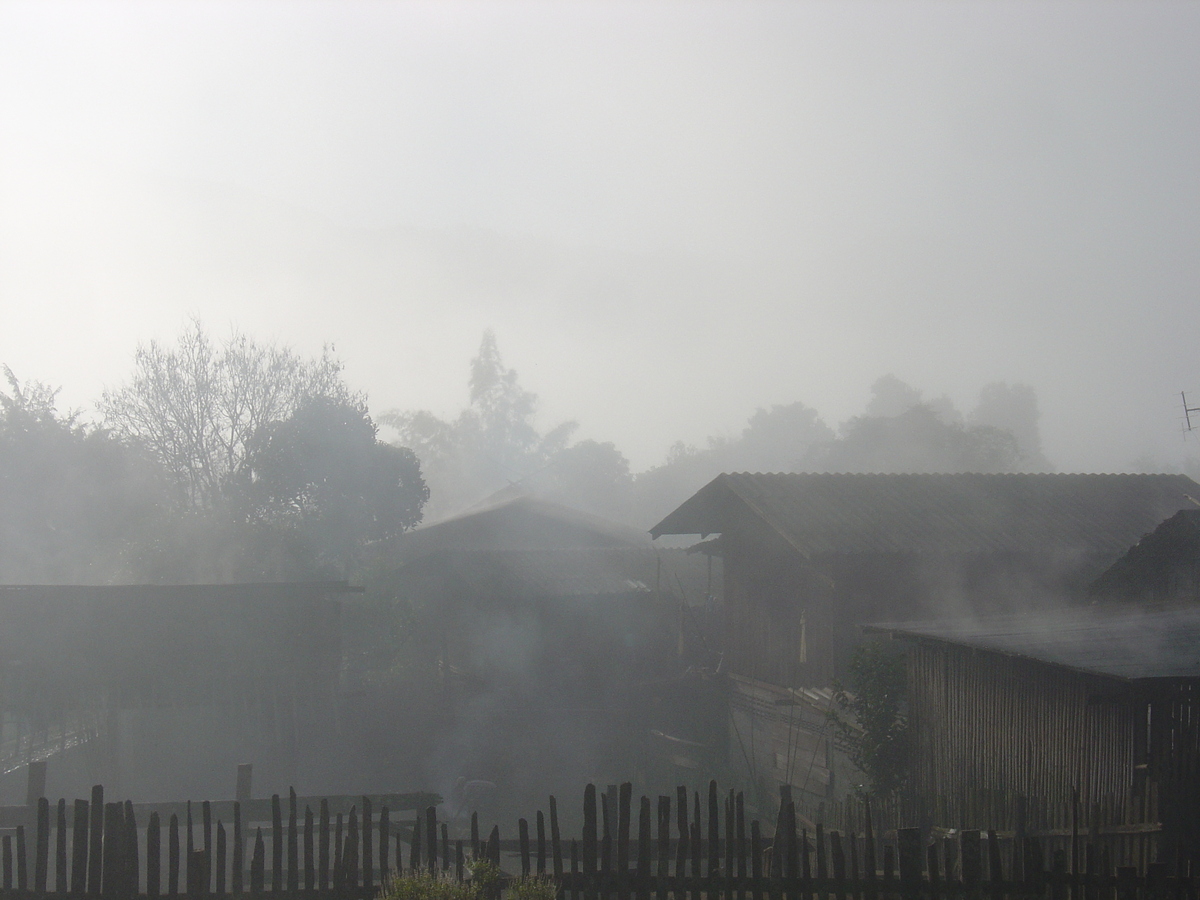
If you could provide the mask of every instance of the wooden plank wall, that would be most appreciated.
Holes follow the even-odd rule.
[[[1045,810],[1029,809],[1030,816],[1053,815],[1076,799],[1085,809],[1113,798],[1126,798],[1136,788],[1135,775],[1145,760],[1144,701],[1118,683],[1021,659],[956,647],[917,643],[910,651],[910,725],[914,740],[914,793],[937,805],[937,798],[955,798],[941,803],[952,820],[975,822],[988,813],[978,805],[990,794],[1043,798]],[[1046,820],[1045,826],[1064,823]]]
[[[766,549],[751,540],[738,543],[739,535],[728,535],[723,574],[724,617],[723,650],[730,670],[761,681],[784,686],[827,685],[833,674],[831,631],[834,616],[832,582],[794,553],[781,548]]]

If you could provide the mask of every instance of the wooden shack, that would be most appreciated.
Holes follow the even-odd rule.
[[[719,535],[704,547],[723,559],[723,653],[729,670],[784,687],[825,686],[841,672],[851,648],[860,640],[859,625],[874,621],[925,617],[953,612],[993,613],[1027,605],[1045,607],[1084,598],[1088,584],[1147,532],[1180,509],[1191,507],[1200,486],[1183,475],[931,474],[721,474],[650,530],[652,535]]]
[[[676,693],[676,680],[690,663],[708,601],[711,579],[709,562],[704,556],[655,548],[646,534],[540,498],[509,495],[457,517],[416,529],[397,542],[392,590],[415,610],[425,639],[414,651],[437,675],[437,701],[444,713],[432,760],[431,783],[453,782],[460,777],[494,782],[514,808],[543,794],[557,783],[560,790],[574,790],[581,779],[617,780],[656,768],[653,731],[691,738],[689,709],[710,704]]]
[[[334,741],[342,655],[340,597],[357,590],[342,582],[163,585],[0,585],[0,753],[9,768],[32,759],[53,759],[54,791],[85,790],[99,780],[132,796],[172,796],[179,792],[223,789],[236,763],[254,761],[267,784],[285,785],[296,778],[306,753]]]
[[[888,634],[907,643],[913,791],[929,815],[974,804],[972,826],[981,827],[982,797],[1021,797],[1048,815],[1075,808],[1091,819],[1093,809],[1120,823],[1160,823],[1166,838],[1159,848],[1168,851],[1179,838],[1194,844],[1200,812],[1200,606],[1132,607],[1126,604],[1081,607],[1041,614],[869,626],[867,632]]]

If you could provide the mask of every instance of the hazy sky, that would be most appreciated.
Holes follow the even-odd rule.
[[[863,410],[872,380],[888,372],[968,409],[987,381],[1024,381],[1039,391],[1046,453],[1063,470],[1120,470],[1145,453],[1171,465],[1200,452],[1200,434],[1182,441],[1179,390],[1200,391],[1200,4],[1135,2],[619,3],[25,3],[0,0],[0,359],[20,376],[62,385],[66,403],[90,408],[103,387],[125,379],[138,340],[173,337],[190,315],[222,334],[234,327],[314,352],[330,341],[375,410],[422,406],[449,415],[465,402],[467,362],[490,325],[507,360],[542,399],[546,422],[577,417],[583,436],[615,441],[639,468],[658,462],[672,441],[738,431],[755,407],[803,399],[833,424]]]

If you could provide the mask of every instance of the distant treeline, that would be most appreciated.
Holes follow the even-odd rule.
[[[327,350],[314,359],[237,333],[220,343],[194,322],[169,346],[153,341],[137,348],[130,380],[99,398],[97,422],[56,406],[57,391],[38,382],[22,382],[6,367],[8,392],[0,392],[0,580],[13,582],[214,581],[370,576],[382,566],[392,539],[419,523],[462,511],[500,490],[526,491],[645,529],[722,471],[956,472],[1042,471],[1050,468],[1040,449],[1037,396],[1027,385],[990,384],[982,390],[977,407],[963,415],[945,396],[931,400],[890,374],[877,380],[865,412],[834,429],[801,402],[757,410],[737,437],[710,438],[703,448],[675,443],[662,464],[636,474],[614,443],[572,439],[575,422],[543,430],[536,425],[537,399],[504,362],[490,330],[469,366],[467,407],[449,421],[426,411],[386,411],[376,418],[397,433],[393,442],[382,439],[364,395],[345,385],[341,363]]]

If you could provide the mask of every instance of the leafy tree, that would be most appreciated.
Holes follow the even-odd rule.
[[[898,473],[1012,472],[1018,468],[1020,453],[1015,439],[1010,432],[991,426],[947,423],[930,406],[918,405],[897,416],[885,417],[858,416],[845,424],[839,439],[814,449],[807,460],[811,471]]]
[[[366,545],[401,532],[419,522],[428,493],[413,451],[379,443],[363,397],[350,391],[342,380],[340,363],[326,350],[319,358],[305,359],[286,347],[260,343],[238,332],[219,345],[194,321],[171,347],[152,342],[137,348],[134,377],[122,388],[104,393],[101,408],[107,423],[158,460],[174,488],[172,511],[130,558],[136,576],[152,580],[224,581],[345,576]]]
[[[296,534],[327,563],[347,570],[356,554],[366,543],[384,540],[408,530],[421,520],[423,507],[429,495],[417,456],[409,449],[392,446],[377,440],[377,429],[363,405],[316,396],[303,402],[287,419],[263,427],[243,469],[244,485],[240,491],[247,501],[247,518]]]
[[[972,426],[988,426],[1005,430],[1012,434],[1017,444],[1020,468],[1024,471],[1051,471],[1052,467],[1042,451],[1038,422],[1040,417],[1036,392],[1028,385],[999,382],[985,385],[981,391],[978,403],[968,418]]]
[[[401,445],[411,448],[422,461],[431,489],[430,509],[439,517],[461,510],[503,488],[518,483],[545,467],[567,445],[576,425],[572,422],[563,423],[542,434],[534,422],[537,405],[536,395],[520,387],[516,371],[504,365],[492,330],[485,331],[479,350],[469,365],[469,405],[454,420],[442,420],[429,411],[390,411],[378,417],[399,432]]]
[[[844,423],[839,437],[815,448],[804,463],[811,470],[858,472],[986,472],[1047,471],[1052,468],[1041,452],[1036,394],[1030,386],[993,383],[983,387],[976,408],[965,418],[947,396],[926,401],[921,392],[892,375],[884,375],[872,384],[872,396],[863,415]]]
[[[85,425],[74,412],[60,413],[56,405],[57,391],[37,382],[20,383],[8,367],[3,367],[9,390],[0,394],[0,579],[11,582],[103,582],[122,577],[124,563],[131,549],[156,527],[166,495],[166,482],[153,462],[106,430]]]
[[[877,378],[871,387],[872,396],[864,412],[864,418],[887,418],[899,416],[918,406],[924,406],[932,410],[945,423],[950,425],[961,424],[964,418],[947,395],[932,399],[925,399],[922,391],[904,382],[891,373]]]
[[[923,402],[922,391],[913,387],[891,373],[878,378],[871,386],[872,395],[864,412],[864,416],[873,418],[892,417],[900,415]]]
[[[834,707],[830,712],[830,718],[856,767],[867,776],[870,786],[862,786],[865,792],[878,796],[890,795],[902,789],[908,776],[910,756],[909,728],[905,713],[906,691],[906,664],[903,655],[883,640],[861,644],[855,651],[848,668],[848,685],[834,684]]]
[[[628,459],[610,442],[583,440],[558,451],[542,469],[523,481],[522,486],[542,496],[615,521],[627,522],[631,516],[632,489],[633,483]]]
[[[645,527],[659,520],[720,473],[733,471],[784,472],[804,471],[805,462],[814,448],[832,441],[835,435],[814,410],[801,402],[758,409],[737,438],[710,438],[707,447],[700,449],[678,442],[670,448],[665,463],[635,476],[635,500],[639,524]]]
[[[317,359],[305,360],[288,348],[261,343],[237,332],[218,347],[197,321],[191,322],[171,348],[155,341],[137,346],[133,378],[126,386],[104,392],[99,406],[106,424],[119,434],[140,444],[158,461],[173,480],[181,504],[201,510],[218,506],[231,479],[244,462],[263,428],[292,414],[307,397],[326,397],[341,401],[357,401],[341,380],[342,365],[327,350]]]

